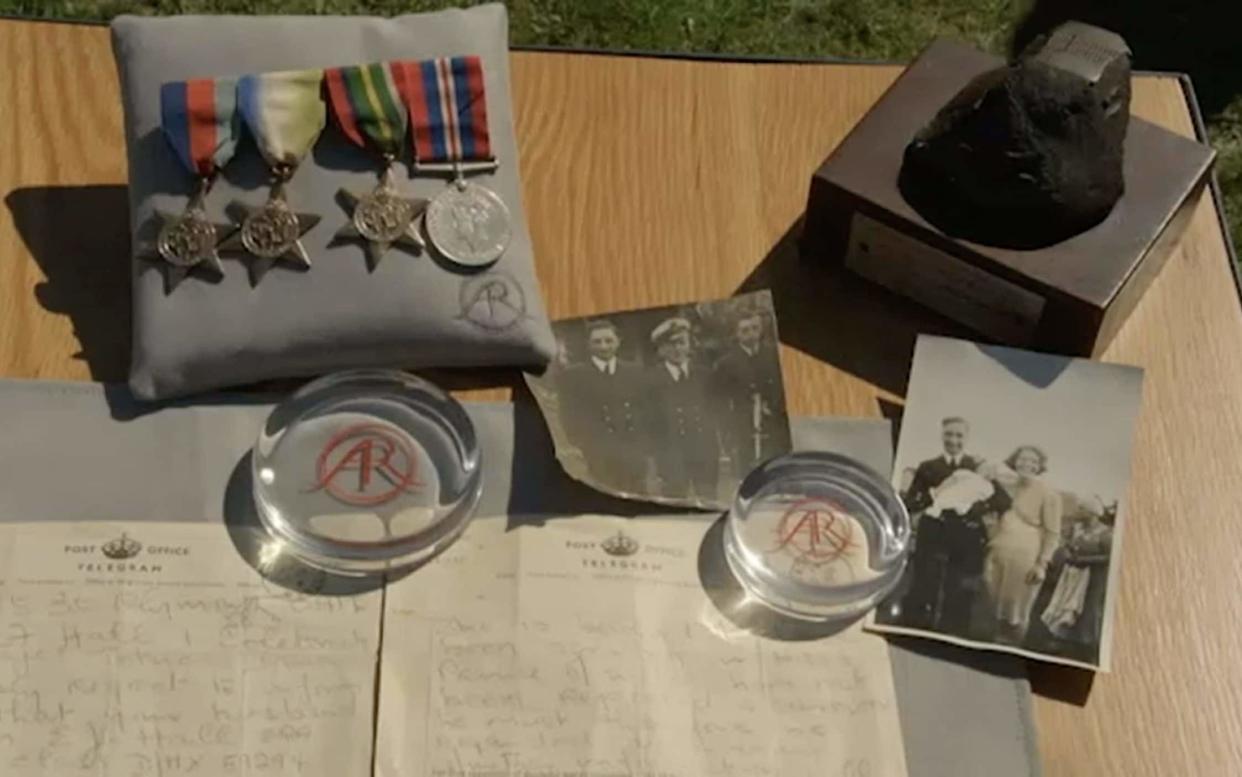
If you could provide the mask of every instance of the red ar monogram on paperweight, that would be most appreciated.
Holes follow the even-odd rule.
[[[317,460],[315,491],[322,490],[340,502],[356,506],[378,506],[389,502],[404,493],[416,493],[420,484],[417,478],[417,457],[410,443],[389,429],[377,424],[360,424],[342,430],[330,438]]]

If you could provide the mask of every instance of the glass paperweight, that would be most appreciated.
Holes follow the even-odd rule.
[[[730,570],[748,594],[776,612],[804,620],[825,621],[857,617],[878,604],[898,583],[907,559],[911,529],[907,511],[890,484],[867,466],[839,454],[800,451],[770,460],[749,473],[742,482],[726,520],[723,537],[725,556]]]
[[[396,371],[364,370],[329,375],[306,385],[273,410],[261,430],[252,455],[254,498],[259,518],[281,548],[314,567],[339,574],[364,575],[409,568],[433,556],[453,542],[468,525],[482,488],[480,452],[475,430],[463,407],[444,391],[417,377]]]

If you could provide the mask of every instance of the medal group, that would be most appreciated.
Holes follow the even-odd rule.
[[[481,59],[469,56],[246,75],[240,78],[196,79],[163,84],[160,91],[162,132],[184,167],[199,180],[197,188],[182,214],[158,213],[162,223],[151,259],[164,264],[169,291],[196,269],[222,275],[219,252],[244,254],[255,285],[278,260],[304,270],[312,266],[301,238],[321,220],[319,215],[297,212],[287,199],[286,186],[326,128],[330,111],[336,127],[351,144],[375,156],[379,181],[373,190],[362,194],[342,189],[339,195],[349,218],[335,238],[361,242],[371,269],[394,245],[421,252],[429,246],[443,259],[468,271],[489,265],[501,258],[512,236],[508,208],[495,192],[465,178],[466,173],[495,170],[498,164],[491,150]],[[216,224],[207,217],[205,201],[217,177],[235,155],[244,125],[272,174],[268,199],[258,207],[232,202],[236,223]],[[449,185],[429,201],[402,193],[394,169],[408,142],[413,153],[412,171],[452,175]]]

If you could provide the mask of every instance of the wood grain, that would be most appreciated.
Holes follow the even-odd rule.
[[[743,288],[772,287],[782,332],[782,356],[790,403],[797,412],[874,416],[895,411],[904,392],[908,361],[917,331],[963,332],[863,284],[829,277],[796,261],[796,235],[811,173],[897,75],[898,67],[734,64],[555,54],[514,54],[513,79],[526,199],[546,301],[555,317],[724,296]],[[1242,315],[1214,205],[1204,197],[1181,247],[1104,357],[1147,369],[1118,606],[1114,673],[1095,678],[1084,704],[1053,699],[1082,693],[1091,678],[1073,671],[1033,666],[1038,724],[1046,772],[1051,775],[1229,775],[1242,773],[1242,632],[1239,628],[1242,530],[1236,498],[1242,493],[1242,362],[1239,358]],[[9,377],[120,380],[125,374],[129,340],[125,173],[117,87],[105,29],[7,21],[0,25],[0,183],[6,207],[0,213],[0,374]],[[1146,76],[1135,81],[1134,111],[1177,132],[1192,134],[1186,102],[1176,79]],[[465,392],[469,396],[506,396],[504,390]]]

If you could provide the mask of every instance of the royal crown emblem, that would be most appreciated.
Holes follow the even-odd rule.
[[[622,532],[618,531],[617,534],[603,541],[601,544],[602,549],[608,554],[614,556],[630,556],[635,554],[639,549],[639,543],[635,540]]]
[[[115,559],[119,560],[132,558],[138,554],[142,549],[142,544],[123,533],[119,538],[109,541],[102,546],[102,551],[104,555],[111,559]]]

